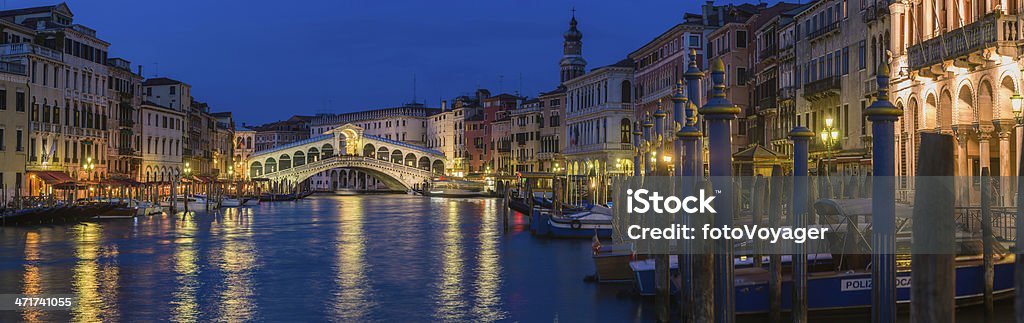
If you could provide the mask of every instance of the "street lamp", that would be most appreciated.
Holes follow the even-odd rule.
[[[821,131],[820,135],[822,142],[826,149],[825,168],[826,177],[829,171],[829,166],[828,161],[831,157],[831,147],[838,142],[840,138],[839,133],[837,129],[833,127],[834,121],[831,117],[825,118],[825,128]]]

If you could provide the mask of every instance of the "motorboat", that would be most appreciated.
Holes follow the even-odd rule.
[[[454,180],[443,179],[430,181],[429,185],[423,192],[424,196],[441,197],[482,197],[487,196],[483,183],[464,180]]]
[[[206,210],[207,207],[214,208],[216,206],[212,203],[208,203],[204,197],[198,196],[187,196],[179,195],[173,198],[167,197],[159,205],[166,207],[172,207],[172,201],[175,202],[173,206],[183,211],[186,206],[188,210],[193,211]]]

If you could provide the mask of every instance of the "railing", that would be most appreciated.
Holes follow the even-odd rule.
[[[367,139],[383,142],[389,144],[411,149],[416,150],[430,154],[433,154],[437,156],[445,156],[442,152],[435,150],[407,143],[400,141],[388,139],[382,137],[371,135],[364,134],[363,137]]]
[[[127,127],[129,128],[134,126],[134,121],[130,119],[122,119],[120,120],[119,121],[119,126],[122,127]]]
[[[137,151],[129,147],[119,147],[118,150],[118,154],[122,156],[141,156],[140,152]]]
[[[877,81],[873,78],[870,79],[864,82],[864,87],[863,85],[864,95],[867,96],[876,95],[878,90],[878,85]]]
[[[26,66],[15,62],[0,62],[0,72],[13,73],[11,74],[27,75],[26,70]]]
[[[836,21],[829,24],[823,26],[807,34],[807,40],[813,41],[820,37],[824,36],[834,31],[838,31],[840,28],[840,21]]]
[[[775,45],[771,45],[766,48],[760,51],[759,55],[759,59],[763,61],[773,56],[777,53],[776,47]]]
[[[951,60],[996,45],[1000,42],[1010,42],[1018,40],[1018,32],[1019,26],[1015,16],[1003,14],[999,11],[988,14],[975,22],[965,26],[939,35],[912,46],[907,49],[908,64],[911,69],[916,70],[939,64],[946,60]]]
[[[778,96],[780,100],[786,100],[795,98],[796,87],[790,86],[788,87],[784,87],[780,89],[779,90],[779,96]]]
[[[32,54],[56,60],[61,61],[63,56],[61,52],[34,44],[30,43],[13,43],[9,44],[4,44],[0,45],[0,55],[23,55]]]
[[[762,109],[772,108],[776,106],[777,98],[776,96],[772,95],[760,99],[759,102],[759,108]]]
[[[303,140],[290,143],[270,148],[265,150],[255,152],[250,156],[254,157],[264,155],[270,153],[292,148],[326,139],[333,137],[333,134],[325,134]]]
[[[876,19],[878,15],[877,13],[876,6],[874,5],[870,5],[864,9],[864,11],[862,14],[862,21],[866,23],[872,21]]]
[[[565,150],[566,153],[574,153],[587,152],[600,151],[623,150],[632,150],[632,145],[627,143],[597,143],[595,144],[577,145],[571,146],[567,146]]]
[[[831,76],[816,81],[810,82],[804,85],[803,88],[804,94],[803,92],[804,97],[808,97],[826,93],[830,91],[839,91],[841,87],[840,76]]]

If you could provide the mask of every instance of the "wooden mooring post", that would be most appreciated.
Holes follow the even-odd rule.
[[[781,322],[782,292],[782,266],[780,252],[779,248],[774,244],[770,244],[769,267],[770,322]],[[768,220],[768,227],[773,228],[777,228],[781,226],[782,208],[782,191],[784,190],[782,176],[783,176],[781,167],[777,165],[772,168],[771,176],[765,192],[761,192],[767,197],[766,203],[769,209],[767,214]]]
[[[789,135],[793,143],[793,179],[792,212],[790,216],[791,227],[797,228],[806,227],[808,211],[810,207],[808,192],[808,178],[809,142],[815,136],[813,132],[807,128],[798,126],[790,131]],[[800,323],[808,322],[807,267],[807,261],[803,244],[795,244],[792,259],[792,301],[791,310],[793,322]]]
[[[911,321],[920,322],[953,322],[955,312],[955,283],[954,250],[955,218],[954,209],[956,184],[954,178],[953,142],[951,136],[931,133],[922,133],[919,158],[930,162],[920,164],[915,179],[916,189],[912,229],[914,236],[912,251]]]
[[[984,281],[983,292],[984,318],[984,322],[989,323],[993,322],[994,318],[993,282],[994,278],[993,248],[992,221],[993,183],[993,179],[990,175],[990,169],[986,167],[981,170],[982,177],[981,182],[981,222],[983,249],[983,265],[984,269],[983,276]]]

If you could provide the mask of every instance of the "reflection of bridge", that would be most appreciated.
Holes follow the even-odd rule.
[[[337,168],[347,168],[361,170],[381,180],[391,189],[408,189],[429,180],[432,176],[443,174],[445,157],[441,152],[402,142],[364,134],[363,128],[349,124],[330,130],[324,134],[300,141],[253,153],[249,158],[249,174],[251,178],[262,178],[284,185],[294,185],[318,173]],[[336,152],[335,147],[343,147],[343,151]]]

